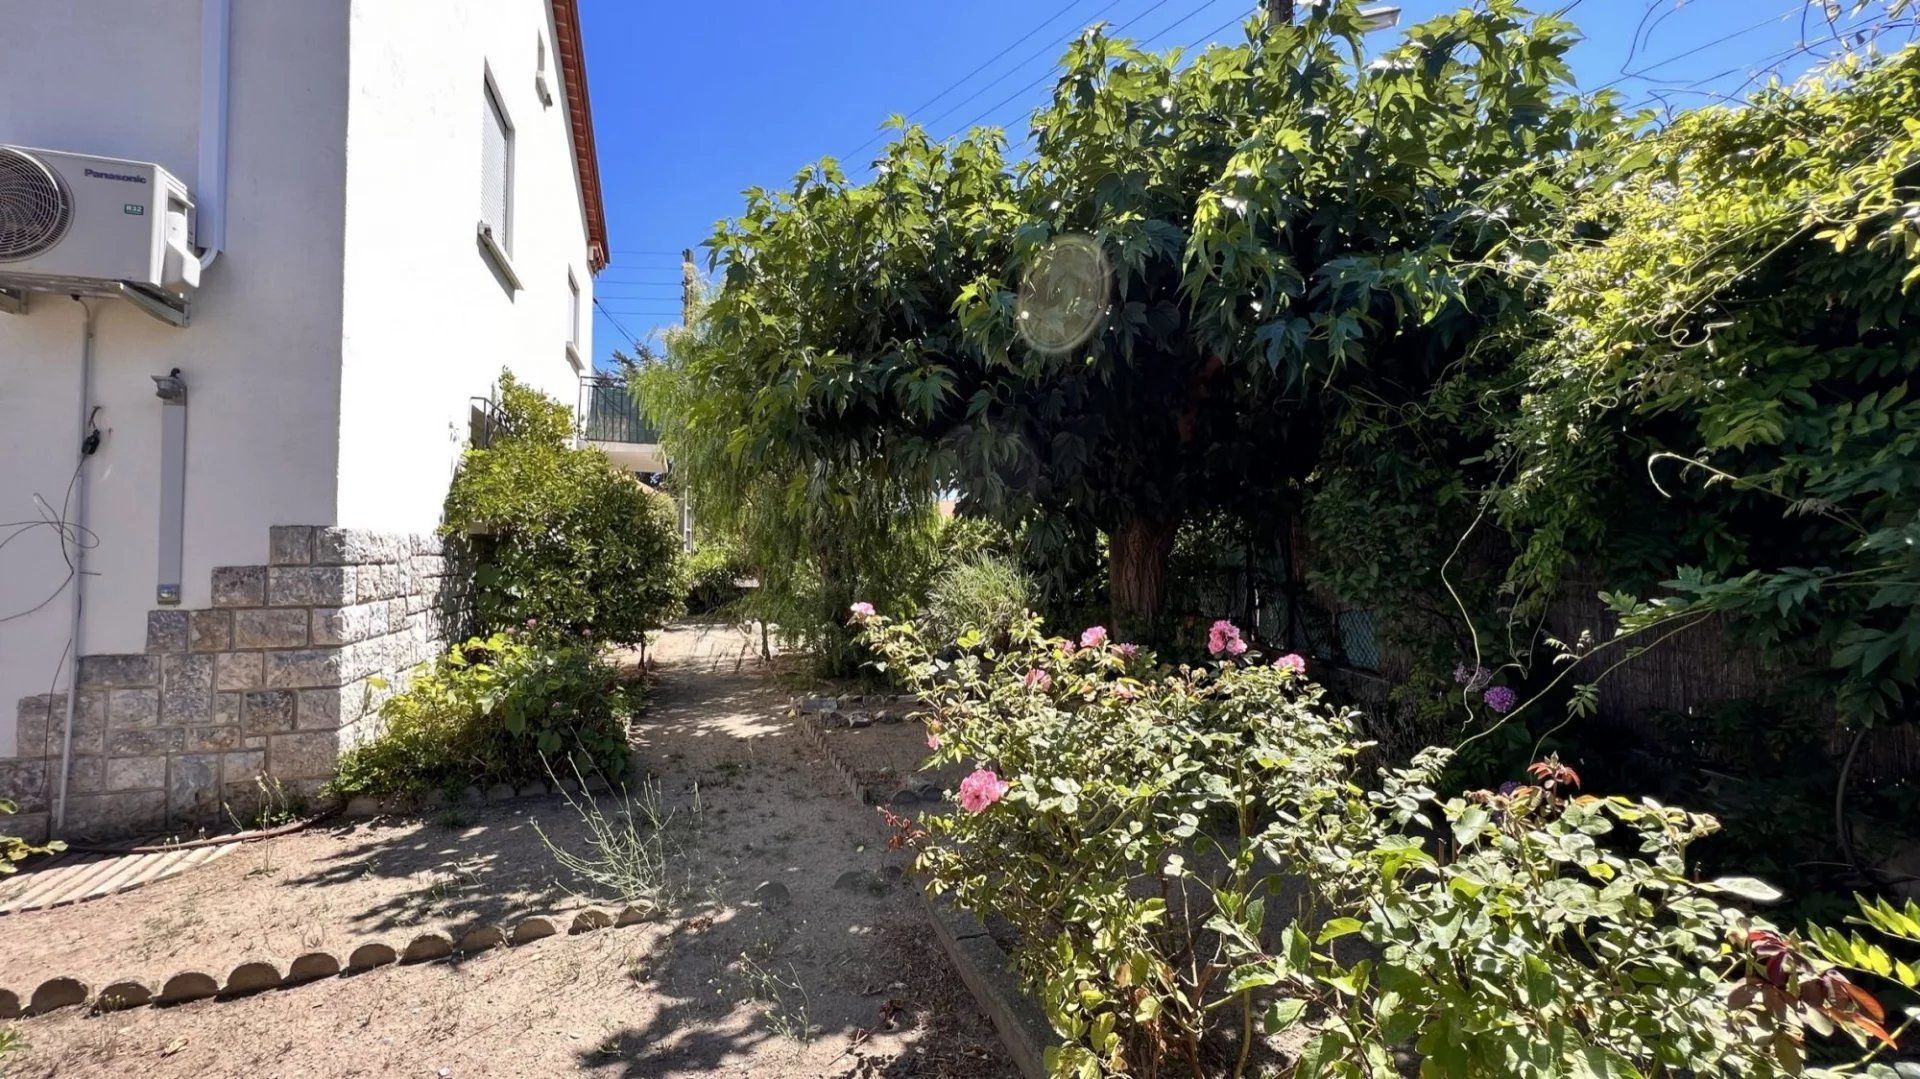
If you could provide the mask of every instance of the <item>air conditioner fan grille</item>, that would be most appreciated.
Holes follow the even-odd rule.
[[[71,223],[72,210],[71,201],[58,175],[35,157],[16,149],[0,147],[0,262],[17,261],[43,253],[58,243]]]

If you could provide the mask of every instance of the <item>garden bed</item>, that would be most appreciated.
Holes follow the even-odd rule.
[[[250,996],[93,1016],[76,1007],[12,1023],[28,1047],[5,1061],[10,1076],[135,1072],[156,1077],[240,1074],[513,1076],[536,1074],[824,1076],[828,1075],[1013,1075],[989,1026],[940,954],[872,812],[820,780],[824,765],[785,713],[785,699],[751,666],[734,670],[729,631],[704,626],[667,633],[656,649],[664,674],[653,708],[635,729],[636,755],[658,781],[663,807],[687,813],[687,849],[674,865],[692,889],[677,911],[662,919],[412,965],[398,965]],[[581,819],[561,798],[333,825],[263,841],[192,873],[74,907],[0,918],[0,985],[24,996],[48,976],[74,976],[96,988],[118,978],[162,979],[184,968],[225,973],[244,958],[285,962],[308,950],[344,951],[367,939],[399,946],[425,930],[446,932],[587,905],[582,882],[561,875],[533,824],[565,847],[581,836]]]

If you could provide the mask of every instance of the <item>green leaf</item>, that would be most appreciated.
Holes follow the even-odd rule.
[[[1349,917],[1336,917],[1325,922],[1314,940],[1316,944],[1323,945],[1333,940],[1361,931],[1364,927],[1364,923],[1357,919]]]
[[[1728,876],[1701,883],[1700,887],[1706,890],[1734,895],[1752,902],[1765,904],[1776,902],[1783,898],[1783,892],[1771,885],[1754,877]]]
[[[1299,998],[1284,998],[1271,1004],[1263,1015],[1263,1028],[1266,1034],[1270,1036],[1278,1034],[1294,1025],[1306,1010],[1307,1001]]]

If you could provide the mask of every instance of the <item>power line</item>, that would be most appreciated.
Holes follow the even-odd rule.
[[[1235,16],[1182,47],[1183,53],[1190,53],[1204,44],[1209,44],[1224,31],[1243,22],[1248,16],[1244,14],[1236,14]],[[1031,132],[1020,140],[1022,144],[1031,138]]]
[[[1800,10],[1801,5],[1797,4],[1785,11],[1715,39],[1631,71],[1623,70],[1619,76],[1594,88],[1591,92],[1595,93],[1611,88],[1629,80],[1642,78],[1649,72],[1721,45],[1780,21]]]
[[[638,352],[641,346],[638,339],[627,329],[625,325],[596,298],[593,302],[595,307],[605,315],[609,321],[621,334],[627,338],[631,346]]]
[[[961,134],[975,126],[981,119],[996,113],[1009,103],[1043,84],[1055,74],[1050,67],[1040,77],[1020,88],[959,126],[949,136]],[[1110,36],[1116,37],[1125,30],[1170,1],[1165,0],[1158,1],[1114,29]],[[1207,0],[1210,5],[1215,0]]]
[[[927,122],[924,126],[930,129],[991,89],[1007,80],[1034,61],[1051,51],[1059,48],[1059,42],[1049,41],[1042,44],[1041,48],[1027,55],[1000,76],[986,83],[967,96]],[[1115,33],[1137,22],[1141,18],[1169,2],[1171,0],[1155,0],[1157,1],[1121,25]],[[1105,14],[1118,4],[1118,0],[1114,0],[1096,12],[1096,18]],[[1023,92],[1039,83],[1035,83],[1015,93]],[[962,125],[961,132],[971,125]],[[1046,80],[1043,74],[1041,81]]]
[[[1001,59],[1022,43],[1032,38],[1055,21],[1080,4],[1084,0],[1070,0],[1067,4],[1039,24],[1007,44],[1004,48],[929,99],[905,114],[908,118],[927,109]],[[887,135],[887,129],[883,128],[844,157],[850,159]],[[1106,6],[1111,7],[1119,0],[1114,0]]]

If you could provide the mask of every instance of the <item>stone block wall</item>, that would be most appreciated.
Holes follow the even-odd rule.
[[[290,792],[309,797],[331,775],[337,754],[372,732],[378,704],[458,631],[465,601],[464,577],[451,570],[439,539],[314,526],[272,527],[266,564],[216,568],[212,576],[212,607],[201,610],[170,608],[149,612],[145,653],[81,657],[64,838],[99,838],[165,829],[177,831],[247,819],[258,806],[261,776],[277,780]],[[19,758],[0,760],[0,795],[19,803],[21,815],[0,820],[0,831],[31,837],[43,836],[57,788],[67,695],[56,693],[23,698],[17,708]]]

